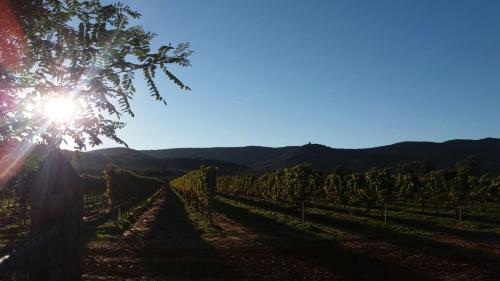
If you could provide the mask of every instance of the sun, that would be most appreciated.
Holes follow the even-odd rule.
[[[53,122],[62,123],[70,123],[76,117],[78,109],[77,105],[75,101],[69,98],[53,98],[46,101],[44,109],[44,115],[48,118]]]

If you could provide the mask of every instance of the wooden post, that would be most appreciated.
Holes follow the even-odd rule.
[[[305,200],[301,200],[301,221],[303,225],[305,222]]]
[[[387,221],[388,206],[388,202],[385,202],[384,211],[384,223],[388,222]]]
[[[36,176],[30,197],[31,209],[30,215],[31,219],[30,236],[35,237],[50,230],[55,228],[57,232],[55,239],[49,240],[46,246],[36,253],[32,254],[30,262],[30,281],[47,280],[51,281],[68,280],[81,280],[80,265],[80,232],[82,223],[83,203],[83,197],[78,176],[67,160],[56,147],[49,147],[45,160]]]
[[[208,171],[207,178],[208,195],[207,210],[207,215],[210,226],[211,225],[213,224],[212,218],[213,202],[216,190],[216,169],[215,167],[211,167]]]

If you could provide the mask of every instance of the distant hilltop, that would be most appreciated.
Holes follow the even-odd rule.
[[[192,169],[203,164],[215,164],[222,168],[222,172],[237,173],[246,169],[269,170],[287,167],[306,162],[311,164],[314,168],[322,170],[330,170],[342,166],[357,170],[364,170],[373,166],[396,166],[411,161],[424,161],[429,162],[440,168],[450,167],[455,163],[471,155],[477,156],[485,170],[500,171],[500,139],[494,138],[486,138],[477,140],[451,140],[439,143],[435,142],[417,142],[413,141],[403,142],[378,147],[359,149],[338,149],[319,144],[307,144],[302,146],[270,147],[253,146],[237,147],[189,148],[178,148],[154,150],[136,150],[125,148],[110,148],[81,153],[73,161],[79,170],[98,170],[104,168],[107,163],[113,163],[119,166],[138,169],[157,168],[181,171]],[[74,153],[67,151],[68,157],[73,157]]]

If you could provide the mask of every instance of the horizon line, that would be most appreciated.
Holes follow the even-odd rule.
[[[290,147],[299,147],[307,145],[320,145],[328,147],[334,149],[342,149],[346,150],[355,149],[369,149],[388,146],[404,143],[428,143],[441,144],[453,141],[478,141],[492,139],[496,140],[500,140],[500,138],[494,137],[484,137],[475,139],[471,138],[465,138],[449,139],[441,141],[417,140],[410,140],[395,142],[388,144],[366,147],[353,147],[351,148],[330,146],[325,144],[309,142],[301,145],[290,145],[274,146],[252,145],[228,146],[218,146],[196,147],[178,147],[162,148],[140,149],[133,148],[131,147],[119,146],[100,148],[91,149],[87,150],[83,150],[80,152],[90,152],[102,150],[113,149],[129,149],[139,151],[155,151],[177,149],[206,149],[229,148],[245,148],[252,147],[269,148],[276,149]],[[61,150],[72,151],[78,151],[73,149],[68,149],[66,148]]]

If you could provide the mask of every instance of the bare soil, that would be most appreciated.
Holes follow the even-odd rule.
[[[182,202],[169,188],[125,233],[112,235],[104,239],[95,239],[87,243],[82,254],[83,280],[500,280],[500,255],[495,236],[477,237],[472,234],[469,241],[466,236],[442,232],[439,236],[426,240],[391,234],[354,223],[338,222],[338,227],[344,234],[340,238],[322,239],[256,214],[245,208],[219,203],[213,217],[214,226],[217,230],[215,234],[205,235],[190,220]]]

